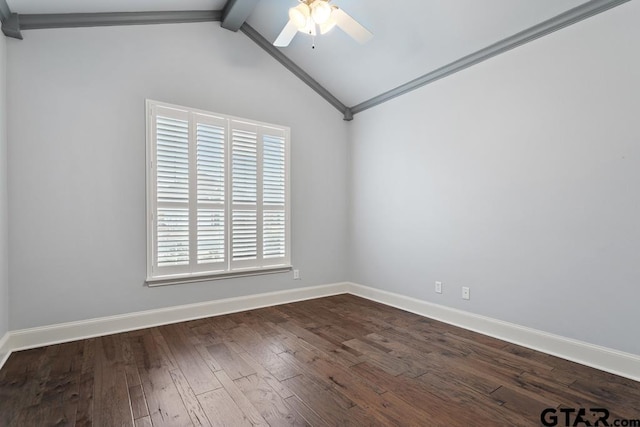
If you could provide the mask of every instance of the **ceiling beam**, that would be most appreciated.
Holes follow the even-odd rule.
[[[224,28],[235,32],[239,30],[251,14],[258,3],[259,0],[228,0],[223,10],[221,26]]]
[[[507,38],[424,75],[354,106],[350,108],[352,113],[356,114],[414,90],[450,75],[529,42],[622,4],[630,0],[592,0],[579,6]]]
[[[23,39],[19,29],[19,23],[18,14],[12,13],[6,1],[7,0],[0,0],[0,20],[2,23],[2,31],[6,36],[19,39]]]
[[[204,22],[221,20],[221,11],[162,11],[158,12],[125,12],[103,13],[82,13],[60,14],[29,14],[19,15],[21,30],[86,27],[107,26],[136,25]]]
[[[12,12],[7,18],[2,20],[2,31],[5,36],[22,40],[23,37],[20,31],[20,27],[19,18],[18,14]]]
[[[315,91],[343,114],[344,121],[351,121],[353,117],[349,108],[341,102],[319,83],[303,70],[260,34],[252,27],[245,22],[239,29],[264,50]]]
[[[5,19],[7,19],[11,14],[11,12],[6,0],[0,0],[0,19],[3,23]]]

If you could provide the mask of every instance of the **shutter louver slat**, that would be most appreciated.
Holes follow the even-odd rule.
[[[187,121],[168,117],[158,116],[156,120],[156,199],[158,204],[171,203],[179,203],[185,206],[172,208],[158,206],[156,223],[157,255],[156,263],[158,267],[189,265],[189,211],[188,207],[189,197],[189,130]]]
[[[284,257],[286,253],[285,246],[286,246],[285,231],[285,211],[269,211],[265,210],[263,214],[263,250],[265,259],[272,258],[277,258]]]
[[[224,210],[214,209],[198,209],[198,226],[197,230],[198,250],[198,263],[220,262],[225,260],[225,228],[224,219],[225,217]]]
[[[225,262],[225,213],[223,205],[225,201],[225,127],[209,124],[197,123],[196,129],[197,161],[197,198],[198,202],[197,249],[197,264],[220,262]],[[204,207],[212,204],[220,204],[219,208]]]
[[[265,204],[284,206],[285,200],[285,143],[284,138],[269,135],[265,135],[263,139],[263,199]]]
[[[224,149],[225,139],[225,129],[219,126],[210,125],[198,123],[197,128],[197,177],[198,181],[197,192],[199,202],[209,202],[224,203],[225,197],[225,178],[224,180],[225,169],[224,165],[225,159]]]
[[[232,260],[235,261],[254,259],[257,257],[257,218],[255,210],[235,210],[232,215],[232,220],[233,224],[232,229]]]
[[[232,171],[231,175],[232,183],[232,198],[233,204],[231,216],[232,220],[231,239],[231,261],[236,263],[258,259],[258,227],[257,212],[255,208],[247,209],[245,205],[253,205],[257,207],[257,176],[258,171],[257,132],[236,128],[232,128],[231,134],[232,154]],[[243,208],[237,207],[238,203],[245,206]]]
[[[158,239],[157,246],[157,264],[159,267],[185,265],[189,264],[189,211],[187,208],[183,209],[170,209],[158,208],[157,221],[157,233]]]
[[[257,200],[257,133],[237,129],[233,129],[232,134],[232,195],[234,203],[250,203],[255,204]]]
[[[157,202],[188,202],[189,194],[188,136],[188,121],[158,116],[156,122],[157,145],[156,154],[156,168]]]

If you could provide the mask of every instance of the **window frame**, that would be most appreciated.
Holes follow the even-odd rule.
[[[290,127],[283,126],[146,99],[145,104],[146,130],[146,205],[147,259],[146,282],[147,286],[155,286],[285,272],[291,270],[291,230]],[[157,111],[163,111],[176,120],[187,120],[188,134],[188,199],[186,203],[189,214],[188,237],[189,264],[177,267],[157,267],[157,226],[158,206],[167,203],[159,201],[156,169],[157,143]],[[256,259],[239,261],[233,259],[232,230],[232,214],[237,203],[234,199],[233,174],[234,137],[233,132],[236,126],[256,129],[256,201],[254,206],[256,214]],[[269,262],[263,250],[265,224],[264,219],[265,207],[274,206],[267,203],[263,194],[265,172],[263,168],[265,136],[284,139],[284,204],[274,210],[284,212],[284,256],[272,258],[274,262]],[[224,199],[222,203],[204,202],[198,199],[197,132],[199,124],[208,125],[212,123],[224,127]],[[224,261],[215,263],[216,269],[207,268],[207,264],[198,262],[197,251],[198,216],[200,207],[207,204],[222,206],[224,210]],[[241,206],[251,209],[250,203]]]

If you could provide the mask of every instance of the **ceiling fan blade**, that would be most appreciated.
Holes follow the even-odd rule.
[[[274,42],[273,45],[279,47],[285,47],[289,45],[293,38],[297,34],[298,29],[291,19],[288,22]]]
[[[361,44],[365,43],[373,37],[373,34],[365,28],[349,15],[341,9],[336,7],[332,12],[331,17],[334,19],[337,26]]]

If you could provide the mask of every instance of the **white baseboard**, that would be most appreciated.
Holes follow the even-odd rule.
[[[9,342],[10,332],[6,332],[0,339],[0,368],[2,367],[10,355],[11,354],[11,350],[9,346]]]
[[[13,331],[8,332],[0,343],[5,343],[0,348],[0,355],[6,346],[7,353],[15,351],[117,333],[208,317],[261,308],[265,307],[345,293],[348,287],[347,283],[332,284],[294,289],[211,301],[131,313],[123,315],[112,316]]]
[[[552,334],[526,327],[463,311],[401,295],[361,285],[350,283],[348,289],[351,294],[460,327],[515,344],[628,378],[640,382],[640,356]]]
[[[493,337],[635,380],[640,382],[640,356],[627,353],[552,334],[397,294],[353,283],[332,284],[273,292],[159,309],[33,328],[8,332],[0,340],[0,369],[11,352],[65,342],[208,317],[345,293],[351,294]]]

